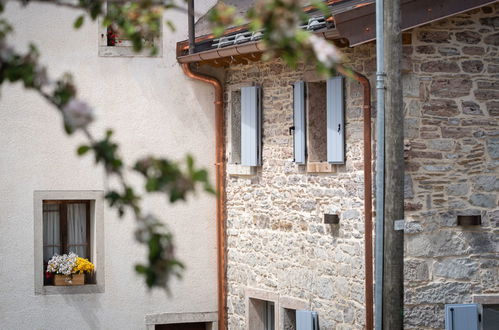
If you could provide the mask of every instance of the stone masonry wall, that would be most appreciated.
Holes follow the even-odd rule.
[[[406,109],[406,135],[409,143],[408,158],[406,166],[406,217],[408,221],[405,239],[405,322],[406,328],[444,328],[443,305],[447,303],[471,303],[473,294],[499,293],[499,93],[499,7],[486,7],[460,15],[412,31],[412,46],[405,48],[407,69],[411,71],[404,80],[410,88],[405,97]],[[481,214],[483,225],[476,227],[457,226],[456,217],[460,214]]]
[[[445,303],[471,303],[473,294],[499,293],[499,203],[499,6],[495,5],[452,17],[411,31],[412,43],[404,46],[404,90],[407,148],[405,194],[406,199],[405,298],[405,329],[443,329],[443,307]],[[293,142],[288,130],[292,123],[292,83],[301,80],[309,69],[302,66],[293,71],[277,60],[272,62],[233,66],[226,71],[226,87],[237,84],[257,84],[262,86],[263,104],[263,164],[252,177],[227,177],[228,312],[230,329],[245,329],[245,287],[252,287],[307,301],[312,309],[319,313],[321,329],[362,329],[364,325],[363,199],[362,136],[362,91],[358,83],[346,80],[346,164],[337,166],[334,174],[310,174],[293,162]],[[375,48],[373,43],[344,50],[351,66],[374,82],[375,64]],[[482,227],[457,227],[456,214],[482,214]],[[340,213],[340,225],[324,225],[323,213]]]

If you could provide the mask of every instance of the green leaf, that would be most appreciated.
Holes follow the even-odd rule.
[[[173,33],[174,31],[175,33],[176,29],[172,21],[168,20],[167,19],[166,24]]]
[[[81,156],[82,155],[83,155],[88,152],[91,148],[91,147],[87,145],[83,145],[79,147],[78,146],[77,153],[77,154]]]
[[[82,25],[84,21],[84,16],[82,15],[83,16],[79,16],[74,23],[74,27],[75,29],[79,29]]]

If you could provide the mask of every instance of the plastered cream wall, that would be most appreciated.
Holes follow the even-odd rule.
[[[80,133],[68,138],[62,128],[60,115],[34,92],[26,92],[20,85],[4,85],[1,90],[0,105],[0,267],[0,328],[6,329],[145,329],[145,314],[171,312],[212,312],[217,310],[216,267],[215,199],[200,192],[187,203],[169,206],[163,195],[144,200],[144,208],[165,218],[175,234],[178,256],[186,265],[183,280],[171,282],[171,297],[161,290],[148,292],[142,279],[135,274],[132,266],[145,258],[145,250],[133,240],[134,220],[130,217],[119,220],[114,210],[104,209],[105,233],[105,292],[93,294],[34,295],[34,228],[33,191],[38,190],[105,190],[107,183],[103,171],[95,166],[91,157],[77,158],[75,150],[84,140]],[[72,25],[79,12],[48,5],[30,5],[24,8],[10,2],[5,15],[15,28],[15,34],[11,41],[19,51],[26,49],[28,42],[34,42],[41,50],[41,62],[47,65],[50,76],[55,78],[68,70],[74,74],[80,97],[96,108],[98,120],[90,129],[98,137],[108,128],[114,128],[116,138],[121,144],[121,153],[128,162],[149,153],[179,159],[188,152],[194,155],[199,164],[209,169],[213,179],[214,132],[213,91],[211,87],[188,79],[183,74],[175,58],[175,42],[187,38],[185,13],[177,12],[169,14],[178,29],[174,34],[164,28],[162,58],[132,58],[98,57],[98,25],[87,20],[80,30],[74,32]],[[205,12],[215,1],[204,1],[197,5],[197,13]],[[138,187],[141,181],[131,174],[128,178]]]

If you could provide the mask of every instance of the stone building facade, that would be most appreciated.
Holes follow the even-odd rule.
[[[479,295],[499,296],[499,4],[494,4],[408,31],[411,40],[404,45],[403,77],[405,109],[406,165],[405,195],[406,211],[405,248],[405,329],[442,329],[444,325],[443,304],[479,302]],[[229,329],[244,329],[247,325],[251,297],[266,297],[278,305],[277,317],[286,323],[286,309],[307,308],[318,312],[322,329],[364,329],[363,197],[362,88],[357,82],[345,79],[346,161],[344,165],[334,165],[329,173],[307,173],[306,167],[293,163],[293,138],[288,129],[293,125],[293,82],[314,78],[313,69],[302,65],[293,70],[278,60],[228,67],[225,78],[227,119],[231,114],[231,93],[241,86],[257,84],[262,87],[263,140],[262,165],[253,173],[229,169],[227,176],[227,265]],[[343,50],[351,67],[368,77],[374,87],[375,75],[375,45],[371,43]],[[482,226],[465,227],[457,225],[456,216],[465,214],[482,215]],[[324,224],[324,213],[340,214],[340,225]]]

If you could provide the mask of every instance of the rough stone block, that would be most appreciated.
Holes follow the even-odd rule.
[[[464,114],[475,115],[483,115],[483,113],[478,104],[472,101],[463,101],[461,105],[462,106],[462,110]]]
[[[487,150],[490,157],[494,159],[499,159],[499,137],[492,137],[488,139],[487,140]]]
[[[491,101],[486,103],[487,110],[490,116],[497,117],[499,117],[499,101]]]
[[[466,60],[468,61],[463,61],[461,65],[464,72],[471,73],[479,73],[483,71],[484,65],[482,61],[478,60]]]
[[[448,304],[469,302],[471,299],[471,283],[455,282],[445,282],[443,283],[434,283],[416,288],[418,289],[407,290],[405,297],[406,304]]]
[[[460,72],[460,68],[459,67],[455,62],[441,61],[427,61],[421,64],[421,71],[426,72],[434,72],[455,73]]]
[[[434,265],[434,273],[436,276],[454,279],[468,279],[473,276],[478,271],[479,267],[478,263],[469,259],[448,259],[438,262]]]
[[[494,29],[499,28],[499,16],[494,16],[496,17],[486,17],[480,18],[480,23],[483,25],[494,28]]]
[[[458,183],[456,184],[451,184],[447,187],[447,191],[448,195],[453,196],[464,196],[468,193],[469,189],[469,184],[465,183]]]
[[[469,94],[471,90],[472,86],[472,80],[465,78],[449,78],[445,79],[436,79],[432,81],[430,88],[430,94],[439,97],[447,97],[452,98],[460,96],[465,96]]]
[[[408,282],[409,284],[414,281],[418,282],[425,281],[429,280],[429,270],[427,262],[423,260],[409,260],[404,262],[404,281]]]
[[[454,116],[458,114],[459,110],[457,105],[455,101],[451,100],[446,100],[431,100],[423,105],[423,113],[429,115],[448,117]]]
[[[411,257],[422,257],[459,255],[463,255],[467,253],[469,249],[469,245],[462,241],[459,234],[449,230],[443,230],[437,232],[417,234],[406,237],[407,244],[406,242],[407,251],[406,256]]]
[[[499,46],[499,33],[496,33],[489,35],[484,38],[484,42],[487,44],[495,46]]]
[[[420,31],[417,36],[419,41],[430,43],[446,43],[450,41],[450,33],[446,31]]]
[[[434,54],[435,52],[435,47],[433,46],[427,45],[423,45],[425,46],[417,46],[416,48],[416,52],[422,54]]]
[[[485,54],[485,50],[483,47],[473,46],[466,46],[462,48],[462,50],[463,54],[468,55],[481,55]]]
[[[435,329],[440,329],[444,328],[444,310],[443,305],[439,304],[437,305],[420,305],[406,306],[404,312],[404,329],[409,328],[420,329],[423,327]]]
[[[494,191],[499,191],[499,180],[497,176],[489,175],[481,175],[473,177],[472,176],[471,180],[473,183],[473,189],[476,190],[489,192]]]
[[[465,31],[461,32],[457,32],[456,35],[456,40],[463,43],[470,44],[476,44],[480,42],[481,40],[481,36],[478,32],[472,31]]]
[[[454,149],[455,143],[453,140],[447,139],[436,139],[434,140],[430,140],[428,143],[429,148],[432,149],[442,151],[450,151]]]

